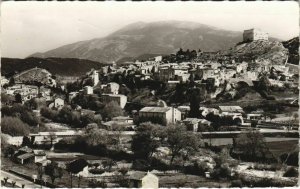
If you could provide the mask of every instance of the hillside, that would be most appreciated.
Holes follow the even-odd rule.
[[[213,27],[193,22],[173,21],[163,21],[159,22],[154,22],[150,23],[140,22],[129,25],[103,38],[98,38],[90,40],[78,42],[60,47],[43,53],[36,53],[30,56],[33,57],[39,57],[43,58],[48,57],[74,58],[85,59],[101,62],[106,62],[117,61],[125,57],[137,57],[144,54],[168,54],[176,52],[180,47],[184,49],[200,49],[204,51],[214,51],[227,49],[233,46],[237,43],[242,40],[242,34],[243,33],[223,30]]]
[[[93,68],[97,69],[102,67],[101,63],[88,60],[77,59],[63,58],[33,58],[19,59],[5,58],[1,58],[1,74],[7,76],[11,76],[22,71],[37,67],[42,68],[47,70],[54,75],[69,76],[79,76],[85,74],[85,73]]]
[[[15,82],[28,83],[40,83],[44,85],[53,86],[57,85],[56,84],[56,82],[51,73],[44,69],[38,68],[36,68],[38,67],[27,70],[15,75],[14,78]]]
[[[232,48],[226,51],[224,51],[224,55],[228,55],[231,56],[236,57],[243,60],[257,60],[260,62],[265,62],[263,61],[269,62],[273,64],[284,64],[288,56],[288,50],[283,46],[281,42],[275,41],[255,41],[248,43],[244,43],[238,44]]]
[[[296,65],[299,65],[299,37],[296,37],[287,41],[282,42],[283,46],[288,49],[289,53],[289,55],[288,62]]]

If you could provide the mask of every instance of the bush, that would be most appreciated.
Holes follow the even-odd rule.
[[[298,166],[299,156],[299,152],[295,151],[297,152],[294,152],[289,155],[286,153],[285,153],[281,155],[280,156],[281,162],[283,162],[287,164],[288,165],[294,166]]]
[[[149,163],[145,160],[142,159],[138,159],[134,161],[133,160],[132,169],[134,169],[142,171],[147,171],[149,167]]]
[[[241,180],[239,179],[237,180],[235,180],[231,181],[231,183],[230,187],[236,187],[240,188],[243,187],[243,184]]]
[[[91,173],[94,174],[103,174],[105,171],[102,169],[92,169],[88,171]]]
[[[211,174],[211,177],[216,179],[223,178],[230,178],[231,176],[231,170],[228,164],[226,163],[224,164],[223,164],[219,167],[215,168]]]
[[[1,121],[1,132],[8,134],[12,136],[24,136],[28,135],[30,130],[29,126],[20,120],[19,118],[15,117],[3,117]]]
[[[276,171],[281,169],[283,167],[279,164],[273,164],[269,165],[263,164],[256,164],[252,167],[247,168],[250,169],[261,170],[272,171]]]
[[[88,187],[93,188],[107,188],[107,184],[103,181],[98,181],[95,179],[93,179],[89,181],[88,186]]]
[[[27,107],[19,104],[16,104],[11,107],[5,106],[4,106],[1,108],[2,116],[6,116],[17,117],[19,118],[25,123],[32,126],[36,126],[39,122],[39,120],[37,116]]]
[[[297,169],[293,167],[289,167],[286,171],[283,176],[286,177],[298,177],[298,170]]]

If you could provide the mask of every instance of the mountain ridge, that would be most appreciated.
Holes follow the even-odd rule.
[[[180,48],[198,49],[200,48],[205,51],[209,51],[224,50],[234,45],[242,40],[242,32],[232,31],[225,30],[195,22],[179,21],[174,20],[172,21],[144,22],[138,22],[130,24],[104,37],[81,41],[69,44],[41,53],[34,53],[28,57],[40,57],[44,58],[49,57],[74,58],[86,59],[101,62],[108,62],[117,61],[125,57],[136,57],[143,54],[168,54],[173,53]]]

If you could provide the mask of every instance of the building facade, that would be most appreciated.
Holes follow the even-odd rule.
[[[243,37],[244,42],[248,42],[260,40],[268,40],[268,35],[267,33],[262,31],[258,29],[252,28],[254,29],[244,30]]]
[[[125,106],[127,102],[127,96],[119,94],[103,94],[102,96],[103,102],[109,103],[109,102],[113,101],[117,102],[119,106],[123,109]]]
[[[139,122],[145,122],[149,121],[153,123],[159,123],[157,124],[167,125],[173,123],[175,123],[181,120],[181,113],[178,109],[171,107],[143,107],[139,112]]]

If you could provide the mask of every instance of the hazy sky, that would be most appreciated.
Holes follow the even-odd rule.
[[[23,58],[35,52],[43,52],[67,44],[79,41],[102,37],[128,24],[139,21],[152,22],[150,21],[173,20],[193,21],[217,27],[228,30],[240,31],[254,27],[259,28],[267,32],[271,36],[286,40],[299,35],[299,6],[297,2],[2,2],[1,7],[1,56],[8,57]]]

